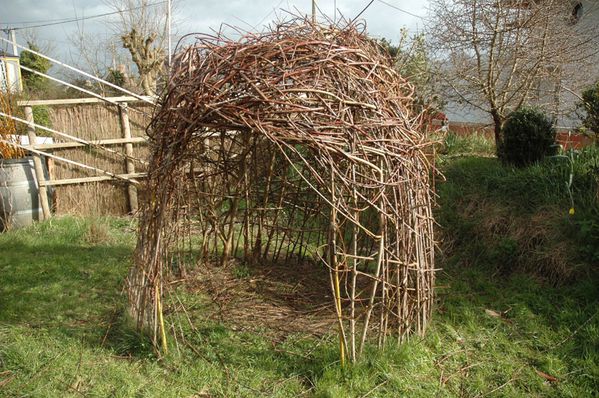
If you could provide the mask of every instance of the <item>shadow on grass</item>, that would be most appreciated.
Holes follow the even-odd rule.
[[[0,240],[0,272],[2,276],[2,283],[0,287],[0,323],[18,325],[46,329],[95,344],[100,344],[109,321],[113,316],[115,309],[122,305],[121,287],[130,264],[131,247],[112,245],[87,247],[83,245],[64,243],[27,243],[19,239],[8,242]]]
[[[416,338],[399,348],[392,344],[383,352],[368,348],[363,359],[351,369],[340,370],[335,332],[317,337],[308,332],[277,334],[268,333],[276,324],[267,324],[259,306],[248,306],[247,310],[257,313],[255,326],[264,321],[263,327],[241,331],[235,318],[210,319],[207,297],[187,288],[181,298],[193,317],[193,327],[173,313],[166,314],[178,332],[179,349],[175,349],[171,331],[171,353],[157,362],[148,340],[138,335],[124,313],[125,297],[120,294],[131,260],[132,244],[88,244],[81,237],[82,227],[70,236],[67,222],[36,237],[34,231],[0,237],[0,327],[13,328],[8,343],[23,334],[31,334],[20,347],[16,342],[5,355],[15,373],[22,367],[29,367],[30,373],[19,373],[23,385],[29,383],[29,374],[36,374],[35,358],[53,353],[68,356],[69,372],[76,368],[82,351],[79,342],[92,349],[85,354],[91,358],[86,377],[101,385],[112,385],[111,379],[101,380],[95,375],[102,366],[123,366],[123,374],[137,371],[137,383],[152,388],[161,383],[172,383],[190,389],[203,385],[212,396],[295,396],[310,391],[319,396],[363,396],[376,388],[374,396],[433,396],[442,390],[452,396],[472,396],[501,387],[506,396],[585,396],[583,392],[598,391],[599,369],[599,316],[593,317],[599,303],[599,282],[590,279],[558,288],[544,285],[530,277],[514,274],[508,277],[493,276],[484,265],[472,260],[471,266],[445,264],[440,280],[439,300],[431,329],[424,339]],[[325,273],[316,278],[315,270],[292,264],[288,266],[234,268],[214,283],[222,289],[227,281],[233,290],[245,285],[238,298],[272,302],[280,310],[284,305],[291,316],[285,320],[293,330],[296,314],[329,301]],[[49,333],[48,344],[43,343],[28,357],[17,353]],[[561,381],[556,385],[547,383],[535,370],[555,376]],[[60,383],[60,376],[45,376],[38,381],[40,388],[50,382]],[[298,302],[295,298],[300,288],[304,301]],[[155,380],[146,375],[149,368],[155,374]],[[134,361],[122,361],[114,356],[128,357]]]

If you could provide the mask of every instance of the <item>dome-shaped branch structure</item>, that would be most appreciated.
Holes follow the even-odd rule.
[[[373,331],[381,344],[393,333],[400,340],[411,333],[423,333],[430,317],[434,282],[434,245],[431,206],[430,165],[424,152],[429,143],[420,131],[422,116],[413,109],[413,89],[395,70],[390,59],[378,45],[352,26],[342,29],[316,27],[299,19],[276,26],[265,33],[248,35],[234,42],[221,37],[200,36],[195,44],[177,54],[168,88],[149,130],[153,147],[148,183],[147,201],[142,215],[135,263],[129,278],[130,305],[140,324],[153,327],[156,342],[161,330],[160,298],[168,269],[186,259],[207,266],[238,259],[271,264],[290,258],[321,264],[329,269],[342,353],[354,360]]]

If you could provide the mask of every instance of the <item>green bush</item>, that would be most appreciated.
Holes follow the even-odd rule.
[[[43,106],[32,106],[32,110],[35,123],[42,126],[52,128],[52,122],[50,118],[49,107],[41,105]],[[39,136],[51,136],[51,133],[37,128],[36,133]]]
[[[582,121],[583,127],[599,135],[599,81],[594,85],[586,89],[582,94],[582,101],[577,104],[577,112]]]
[[[38,125],[50,128],[52,128],[52,121],[50,115],[50,109],[46,106],[42,105],[40,106],[32,106],[33,119],[35,124]],[[22,135],[27,135],[27,125],[24,123],[17,123],[17,134]],[[52,133],[39,128],[36,128],[36,135],[39,136],[48,137],[52,136]],[[25,113],[23,107],[18,107],[16,115],[17,116],[22,119],[26,119]]]
[[[28,51],[22,51],[20,57],[20,63],[21,65],[38,72],[45,73],[52,67],[52,63],[48,60],[40,56]],[[25,87],[29,92],[42,93],[48,89],[50,85],[50,80],[27,70],[22,70],[22,77]],[[36,52],[40,50],[36,44],[28,41],[28,48]]]
[[[503,162],[514,165],[518,167],[528,166],[541,160],[546,156],[554,155],[557,151],[557,147],[555,143],[555,131],[550,120],[539,110],[532,108],[520,108],[509,115],[502,129],[502,142],[498,150],[498,156]]]

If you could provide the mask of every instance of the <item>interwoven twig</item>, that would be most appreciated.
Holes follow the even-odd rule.
[[[147,189],[147,202],[142,215],[136,260],[128,281],[131,308],[140,325],[153,328],[155,344],[161,331],[160,296],[168,270],[174,266],[180,271],[187,263],[210,265],[217,259],[224,265],[232,256],[250,262],[313,261],[329,267],[339,329],[341,354],[355,361],[372,331],[381,346],[392,332],[400,341],[411,333],[423,334],[430,317],[434,282],[434,247],[429,162],[424,152],[430,143],[420,131],[422,116],[414,110],[412,86],[398,74],[386,52],[354,26],[325,28],[297,18],[258,34],[248,34],[235,41],[222,36],[199,35],[195,44],[179,52],[174,60],[170,82],[149,130],[153,147]]]

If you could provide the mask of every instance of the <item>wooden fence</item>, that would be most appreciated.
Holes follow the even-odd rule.
[[[33,118],[32,106],[48,106],[51,129],[64,135],[58,135],[39,128],[35,129],[30,128],[30,142],[35,142],[35,135],[44,133],[54,137],[54,143],[33,145],[28,146],[47,162],[49,174],[48,180],[42,174],[38,182],[41,190],[51,189],[53,201],[49,204],[56,214],[107,215],[123,215],[137,210],[138,202],[138,182],[146,176],[147,138],[145,130],[150,120],[153,109],[152,105],[132,97],[109,97],[104,100],[93,98],[50,100],[23,101],[18,104],[24,107],[29,122],[37,123]]]

